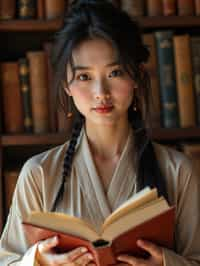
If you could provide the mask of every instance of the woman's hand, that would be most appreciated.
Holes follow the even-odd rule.
[[[38,246],[36,257],[37,262],[42,266],[79,266],[77,265],[85,266],[95,266],[95,263],[91,261],[93,261],[93,257],[91,253],[87,252],[87,249],[83,247],[77,248],[69,252],[60,254],[57,254],[53,252],[53,248],[54,248],[58,245],[59,241],[58,237],[56,236],[51,238],[50,238],[40,242]]]
[[[131,256],[125,255],[121,255],[118,257],[116,258],[122,263],[117,264],[116,266],[128,265],[139,266],[163,266],[163,255],[162,248],[156,245],[151,242],[142,240],[138,240],[137,243],[138,246],[149,253],[150,255],[151,256],[147,259],[143,259],[137,258]]]

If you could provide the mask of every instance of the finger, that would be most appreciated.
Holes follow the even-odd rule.
[[[60,254],[55,254],[54,257],[54,262],[58,264],[60,264],[73,263],[74,261],[75,260],[81,256],[85,253],[87,252],[87,248],[83,247],[79,247],[79,248],[74,249],[71,251],[66,253]]]
[[[55,237],[49,238],[39,243],[38,247],[38,251],[41,253],[47,252],[48,251],[58,245],[59,241],[58,237],[57,236],[53,236]]]
[[[132,256],[125,255],[121,255],[116,258],[120,261],[122,261],[128,264],[133,265],[137,265],[141,264],[145,262],[143,259],[139,259]]]
[[[94,259],[91,253],[87,253],[83,255],[82,256],[75,260],[75,264],[76,263],[79,265],[83,265],[84,266],[89,264],[87,263],[90,263],[93,259],[94,261]]]
[[[156,257],[163,255],[161,253],[161,248],[158,246],[149,241],[143,240],[138,240],[137,243],[138,246],[143,249],[149,253],[150,253],[151,256]]]

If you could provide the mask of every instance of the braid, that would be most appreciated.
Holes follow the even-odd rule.
[[[78,137],[79,137],[81,129],[82,129],[83,121],[83,117],[80,115],[79,119],[76,121],[72,130],[72,133],[69,145],[64,158],[63,172],[62,177],[62,182],[59,189],[54,202],[52,209],[54,212],[58,203],[62,198],[63,197],[66,179],[69,177],[71,170],[72,163],[76,146]]]

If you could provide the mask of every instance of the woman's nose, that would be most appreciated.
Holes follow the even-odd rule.
[[[101,99],[109,99],[110,97],[110,89],[107,83],[102,81],[100,81],[96,84],[95,85],[95,90],[94,95],[95,93],[95,98],[100,100]]]

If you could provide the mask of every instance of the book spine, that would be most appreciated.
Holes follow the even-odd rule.
[[[134,17],[135,16],[143,16],[144,14],[144,1],[142,0],[131,0],[133,1],[126,0],[122,0],[121,5],[122,10],[123,10],[129,14],[129,15]]]
[[[180,122],[180,126],[184,128],[185,127],[191,127],[195,126],[195,109],[194,92],[192,76],[192,67],[191,56],[190,43],[190,39],[189,35],[182,35],[178,36],[174,36],[174,50],[175,54],[176,76],[177,84],[178,98],[179,106]]]
[[[52,45],[53,44],[49,42],[45,42],[43,46],[44,48],[47,67],[47,72],[48,90],[48,97],[49,105],[48,103],[49,111],[49,122],[50,130],[51,132],[55,132],[57,131],[57,127],[56,110],[56,98],[55,91],[53,85],[54,84],[53,77],[53,71],[52,66],[50,60]]]
[[[22,101],[24,113],[24,128],[25,132],[29,132],[29,133],[33,131],[33,123],[31,105],[31,97],[29,77],[29,70],[28,61],[26,58],[22,58],[20,59],[19,60],[19,72],[20,86],[22,97]]]
[[[29,19],[36,18],[36,0],[18,0],[17,4],[18,16],[19,19]]]
[[[65,9],[65,0],[58,0],[54,1],[50,0],[45,0],[45,8],[46,18],[49,19],[53,19],[58,17],[62,17],[64,15]]]
[[[200,38],[198,37],[192,37],[191,40],[191,48],[192,56],[193,74],[193,81],[195,94],[196,102],[196,107],[197,123],[199,127],[200,125]]]
[[[3,104],[4,124],[4,128],[6,133],[19,133],[23,132],[23,117],[22,102],[22,98],[20,90],[19,75],[19,71],[18,64],[15,62],[5,62],[1,64],[1,74],[2,88]]]
[[[195,13],[198,17],[200,14],[200,0],[195,0]]]
[[[177,14],[176,13],[176,1],[174,0],[163,0],[163,13],[165,16],[169,16]]]
[[[49,131],[49,126],[48,105],[48,94],[47,73],[47,69],[45,57],[45,53],[42,51],[38,51],[34,52],[29,52],[27,53],[27,57],[29,61],[30,74],[31,94],[31,102],[32,108],[33,122],[34,132],[37,133],[44,133]]]
[[[167,128],[174,128],[179,126],[178,108],[177,101],[177,97],[175,77],[174,61],[173,46],[173,31],[162,31],[160,32],[156,32],[155,34],[157,46],[158,63],[159,75],[160,84],[161,104],[161,114],[162,118],[163,126]]]
[[[148,61],[145,65],[145,67],[148,72],[150,76],[151,82],[151,87],[152,103],[150,103],[150,109],[152,120],[152,127],[157,128],[161,126],[160,119],[161,121],[161,116],[160,97],[159,81],[158,76],[158,66],[157,62],[156,45],[155,39],[153,34],[143,34],[143,41],[149,50],[150,54],[149,60]]]
[[[37,0],[37,18],[40,19],[44,19],[45,17],[45,11],[44,0]]]
[[[15,4],[15,0],[1,0],[0,5],[0,19],[5,20],[10,19],[14,19],[15,15],[16,8]]]
[[[181,16],[186,16],[193,15],[194,13],[194,1],[192,0],[178,0],[177,5],[178,11],[178,15]]]
[[[147,15],[150,16],[159,16],[163,15],[163,9],[162,0],[147,0]]]
[[[97,264],[97,266],[114,265],[116,265],[117,261],[116,262],[115,256],[110,245],[109,246],[94,248],[91,244],[91,250],[93,250],[93,252],[96,264]]]

